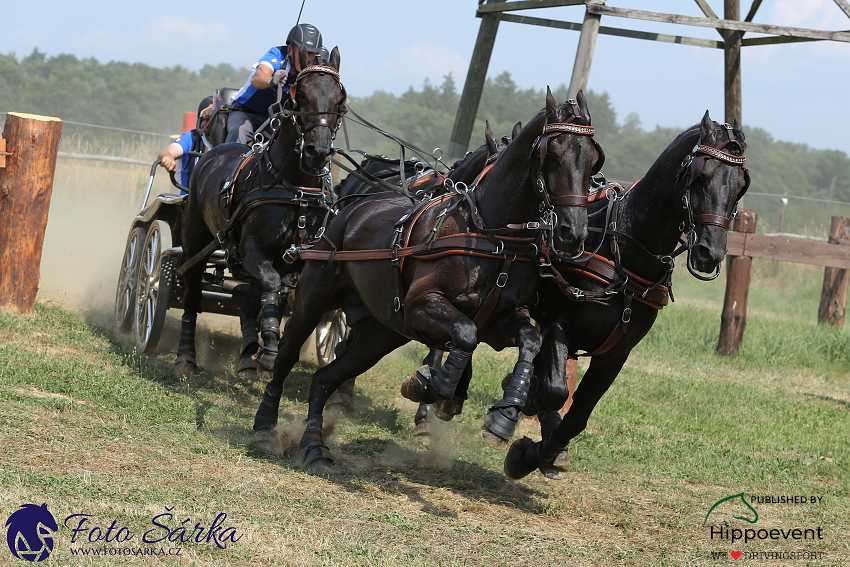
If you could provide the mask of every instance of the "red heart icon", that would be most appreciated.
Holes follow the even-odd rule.
[[[733,558],[737,560],[741,555],[743,553],[740,551],[732,551],[730,553]]]

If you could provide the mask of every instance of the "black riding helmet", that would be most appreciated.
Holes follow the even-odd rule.
[[[314,25],[304,23],[294,26],[289,33],[286,41],[287,45],[293,45],[306,48],[308,52],[318,53],[322,48],[322,37],[320,32]]]

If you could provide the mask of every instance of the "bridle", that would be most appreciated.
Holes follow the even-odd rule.
[[[347,98],[347,92],[341,81],[339,73],[335,68],[327,65],[318,64],[308,66],[299,72],[289,91],[289,98],[283,102],[279,100],[270,107],[270,112],[273,116],[271,123],[272,129],[276,131],[279,127],[282,119],[288,117],[291,121],[298,136],[293,151],[297,151],[299,156],[299,167],[304,174],[314,177],[327,177],[329,170],[326,166],[319,175],[308,173],[302,165],[304,141],[305,135],[316,127],[327,127],[331,133],[331,139],[334,140],[342,120],[342,108]],[[328,74],[335,79],[340,88],[341,94],[341,99],[335,106],[336,110],[322,111],[295,111],[297,90],[301,80],[306,76],[313,73]],[[302,126],[299,122],[299,117],[317,117]],[[335,123],[324,116],[333,115],[337,117]],[[289,108],[290,103],[293,108]]]
[[[549,236],[549,248],[554,255],[562,259],[572,260],[580,257],[584,251],[583,245],[576,255],[571,257],[562,256],[554,247],[554,229],[557,224],[557,217],[554,206],[565,206],[588,207],[588,194],[574,195],[551,196],[546,186],[546,160],[548,149],[548,144],[551,139],[565,133],[589,136],[600,157],[591,172],[591,176],[596,174],[601,168],[605,159],[605,155],[600,145],[592,138],[595,133],[595,127],[573,123],[575,119],[581,117],[578,105],[575,100],[570,99],[565,103],[572,106],[573,114],[566,122],[559,123],[545,124],[541,135],[532,151],[537,152],[539,157],[537,178],[535,187],[540,201],[541,221],[550,227]]]
[[[750,184],[750,176],[745,164],[747,159],[743,154],[743,141],[737,139],[732,126],[727,123],[720,126],[716,130],[725,129],[729,139],[721,143],[719,147],[703,144],[701,138],[682,162],[676,176],[676,183],[687,182],[682,197],[683,207],[686,217],[680,225],[680,231],[686,234],[686,248],[688,252],[687,268],[693,276],[703,281],[710,281],[718,277],[720,273],[720,263],[712,276],[703,276],[693,268],[691,250],[696,241],[696,225],[712,225],[727,230],[737,213],[737,204],[747,191]],[[690,196],[692,183],[699,177],[707,159],[717,159],[732,166],[741,167],[744,173],[745,183],[743,188],[736,198],[734,207],[731,217],[706,213],[694,214]],[[737,148],[740,155],[735,155],[724,150],[730,146]]]

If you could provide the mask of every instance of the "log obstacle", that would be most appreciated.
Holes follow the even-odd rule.
[[[23,313],[32,311],[40,281],[40,261],[51,196],[59,143],[62,132],[62,121],[56,118],[9,112],[7,116],[2,137],[6,143],[5,167],[0,167],[0,305]]]

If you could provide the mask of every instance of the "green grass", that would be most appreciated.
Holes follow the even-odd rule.
[[[92,524],[127,526],[140,538],[155,516],[174,506],[173,529],[187,518],[207,526],[220,512],[243,538],[223,551],[210,543],[184,544],[181,557],[120,557],[126,564],[165,565],[518,565],[714,565],[710,551],[823,551],[822,561],[793,561],[792,565],[844,565],[850,557],[848,488],[850,484],[850,332],[815,325],[820,279],[816,270],[755,265],[744,344],[735,359],[715,355],[724,280],[703,284],[677,273],[676,302],[664,310],[591,417],[588,428],[571,443],[571,469],[562,481],[549,481],[536,473],[516,483],[502,475],[503,454],[487,448],[478,436],[482,417],[499,393],[500,380],[512,368],[515,350],[496,353],[482,345],[474,356],[475,379],[462,415],[438,425],[439,435],[429,447],[411,435],[413,408],[398,395],[399,382],[421,364],[424,347],[408,345],[359,378],[353,415],[341,418],[328,442],[337,462],[331,475],[308,474],[289,455],[271,453],[252,443],[251,422],[264,384],[241,380],[233,374],[238,341],[227,333],[208,331],[216,350],[204,354],[202,374],[185,380],[169,373],[173,354],[138,355],[110,334],[53,303],[39,302],[33,315],[0,314],[0,521],[23,503],[47,503],[59,522],[72,513],[93,513]],[[758,504],[759,527],[823,526],[826,539],[816,542],[712,543],[701,522],[717,500],[739,492],[762,495],[811,494],[825,498],[818,506]],[[312,369],[300,365],[285,383],[281,427],[297,440]],[[61,528],[49,565],[114,564],[115,559],[71,556],[70,530]],[[523,421],[518,432],[538,439],[534,421]],[[732,506],[718,509],[735,526]],[[18,561],[0,552],[0,566]]]

